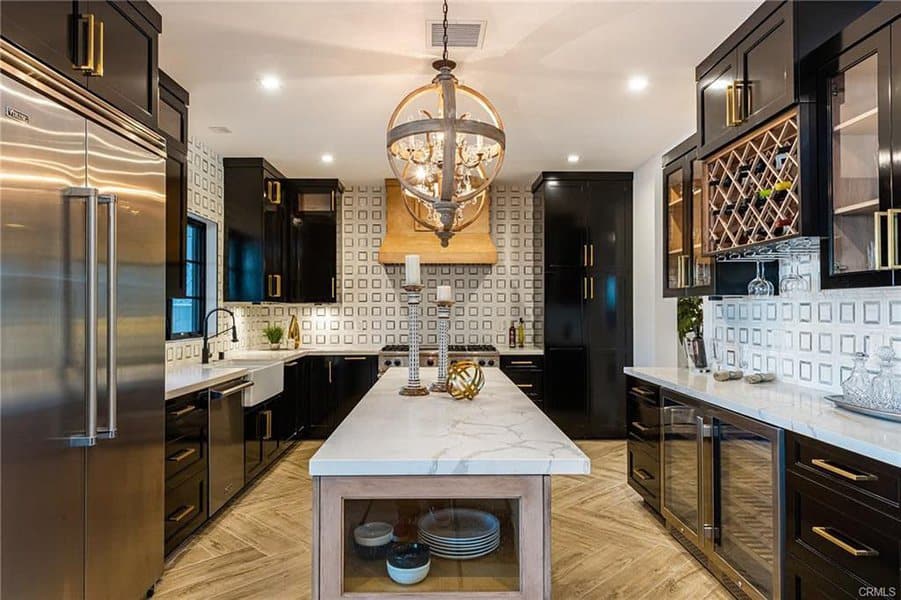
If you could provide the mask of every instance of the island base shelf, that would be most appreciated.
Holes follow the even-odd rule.
[[[412,600],[431,598],[493,600],[549,600],[551,596],[550,549],[550,477],[546,475],[444,475],[440,476],[314,476],[313,481],[313,600],[330,600],[343,598],[382,600],[397,598]],[[452,560],[432,556],[429,577],[412,587],[396,584],[388,576],[384,559],[366,560],[355,555],[352,529],[363,521],[393,521],[392,507],[409,521],[411,516],[446,507],[483,508],[500,518],[501,547],[487,556],[471,560]]]

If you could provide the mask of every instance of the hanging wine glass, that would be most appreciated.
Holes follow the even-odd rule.
[[[758,298],[763,297],[772,296],[774,292],[772,284],[767,281],[763,276],[763,263],[760,261],[756,261],[756,277],[750,281],[748,285],[748,292],[749,296]]]

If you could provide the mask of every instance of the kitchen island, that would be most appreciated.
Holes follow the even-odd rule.
[[[313,599],[329,599],[351,594],[356,598],[426,597],[435,592],[451,598],[550,598],[550,476],[558,474],[588,474],[591,461],[498,368],[485,368],[485,389],[472,401],[456,401],[444,393],[415,398],[398,395],[406,380],[406,369],[389,369],[310,460],[310,473],[313,477]],[[356,545],[354,530],[363,523],[384,522],[394,527],[394,538],[415,540],[423,516],[438,518],[462,512],[480,515],[499,526],[499,543],[493,551],[481,557],[464,560],[441,558],[433,553],[428,577],[414,586],[401,586],[388,578],[384,556],[368,560]],[[423,382],[435,379],[437,369],[421,369]]]

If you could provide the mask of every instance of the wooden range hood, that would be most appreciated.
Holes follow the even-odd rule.
[[[385,179],[387,206],[387,223],[386,232],[379,251],[379,263],[384,264],[403,264],[405,255],[418,253],[422,264],[495,264],[497,260],[497,251],[490,234],[490,192],[485,207],[480,216],[468,227],[451,238],[448,247],[442,247],[439,239],[433,232],[418,224],[410,215],[405,205],[400,185],[396,179]]]

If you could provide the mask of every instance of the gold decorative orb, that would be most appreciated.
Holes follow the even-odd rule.
[[[459,400],[465,399],[472,400],[481,390],[484,385],[485,381],[484,373],[481,367],[473,361],[467,360],[461,360],[449,366],[447,378],[447,385],[448,391],[454,399]]]

